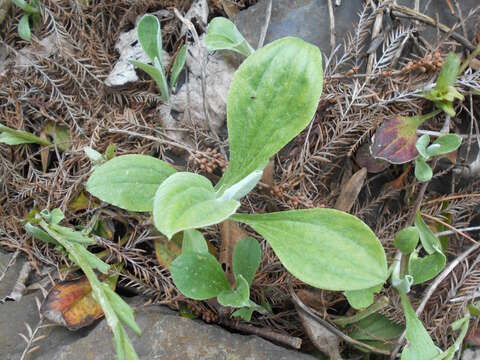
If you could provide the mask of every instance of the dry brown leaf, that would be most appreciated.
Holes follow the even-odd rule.
[[[228,279],[233,286],[235,282],[234,276],[232,270],[232,257],[234,248],[237,242],[248,235],[243,229],[242,230],[236,221],[227,220],[221,223],[221,237],[222,239],[219,260],[226,274]]]
[[[180,255],[182,250],[183,232],[181,232],[174,235],[170,241],[165,237],[163,236],[159,239],[155,239],[155,251],[158,263],[162,266],[168,269],[171,263],[176,257]]]
[[[367,168],[362,168],[353,175],[348,181],[343,188],[336,202],[335,207],[338,210],[349,212],[357,198],[363,186],[367,173]]]
[[[102,308],[93,297],[92,290],[89,282],[85,276],[75,280],[63,282],[56,285],[51,289],[40,310],[43,315],[49,320],[59,325],[66,327],[70,330],[76,330],[89,325],[104,315]],[[118,275],[114,275],[104,280],[113,290],[116,285]]]

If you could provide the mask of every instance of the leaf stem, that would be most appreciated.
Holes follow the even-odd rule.
[[[410,117],[406,117],[407,119],[416,125],[416,129],[417,128],[421,125],[427,120],[437,115],[442,111],[441,109],[437,109],[427,114],[414,116]]]

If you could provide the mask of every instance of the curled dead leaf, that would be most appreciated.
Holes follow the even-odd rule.
[[[96,320],[103,316],[103,311],[101,307],[93,297],[92,290],[89,282],[85,276],[78,279],[57,284],[51,289],[43,303],[40,310],[43,316],[54,323],[65,327],[71,330],[76,330],[92,324]],[[118,275],[113,275],[104,280],[113,290],[116,285]]]
[[[362,168],[353,175],[347,182],[343,187],[341,192],[336,202],[335,207],[338,210],[349,212],[353,206],[362,188],[366,178],[367,172],[367,168]]]

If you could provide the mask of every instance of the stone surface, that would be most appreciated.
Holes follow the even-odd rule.
[[[26,260],[23,256],[19,256],[9,265],[10,262],[13,256],[13,253],[5,253],[0,251],[0,300],[2,300],[9,296],[14,288],[22,267]]]
[[[41,301],[42,297],[40,292],[25,296],[20,301],[10,301],[0,304],[0,344],[1,354],[0,358],[3,360],[18,360],[25,348],[26,344],[18,334],[21,333],[27,335],[26,323],[34,330],[40,320],[38,310],[35,299],[37,296]],[[46,335],[46,338],[36,343],[35,345],[40,345],[40,349],[36,352],[32,358],[39,356],[45,351],[60,344],[68,344],[86,335],[90,331],[92,327],[86,328],[76,332],[71,332],[64,328],[56,326],[52,326],[40,330],[39,335]]]
[[[271,18],[265,41],[267,43],[285,36],[296,36],[316,45],[326,54],[330,54],[330,21],[327,0],[273,0]],[[257,4],[242,11],[235,17],[234,21],[240,31],[254,48],[256,48],[265,19],[267,0],[261,0]],[[355,25],[358,21],[358,14],[362,7],[362,1],[343,0],[339,7],[334,7],[336,45],[340,44],[347,33],[353,30]],[[434,19],[437,13],[441,23],[451,26],[459,21],[456,15],[452,15],[445,1],[422,2],[420,10]],[[472,9],[479,5],[478,0],[463,0],[459,2],[464,17]],[[470,38],[480,29],[479,22],[472,18],[465,26]],[[432,40],[436,35],[436,30],[430,26],[425,26],[425,31],[421,34]],[[413,7],[414,0],[400,0],[397,4]],[[388,20],[386,16],[383,28],[388,28]],[[427,10],[423,7],[428,4]]]
[[[264,360],[313,360],[313,357],[282,348],[257,337],[233,334],[215,325],[208,325],[201,322],[183,318],[166,308],[158,306],[150,306],[137,311],[137,321],[143,330],[143,335],[139,338],[128,332],[140,359],[151,360],[159,359],[178,360]],[[67,345],[51,346],[46,352],[37,354],[33,359],[40,360],[72,360],[76,359],[89,360],[111,360],[116,358],[111,333],[104,320],[103,321],[85,337]]]
[[[466,349],[462,355],[462,360],[479,360],[480,358],[480,349]]]

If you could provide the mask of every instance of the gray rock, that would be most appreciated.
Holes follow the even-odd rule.
[[[18,301],[8,301],[0,305],[0,348],[2,352],[1,359],[6,360],[18,360],[26,345],[25,341],[17,334],[22,333],[28,336],[26,324],[34,331],[40,320],[35,298],[43,299],[41,293],[37,292],[23,297]],[[56,326],[52,326],[41,329],[36,336],[45,335],[46,338],[34,344],[40,346],[39,350],[35,352],[33,358],[40,355],[45,351],[61,343],[66,344],[70,343],[86,335],[93,327],[86,328],[76,332],[71,332],[64,328]]]
[[[479,360],[480,358],[480,349],[467,349],[463,352],[461,360]]]
[[[0,251],[0,300],[4,299],[9,296],[14,288],[22,267],[26,261],[26,260],[23,256],[19,256],[15,259],[13,258],[14,254],[12,253],[5,253]]]
[[[330,21],[327,0],[273,0],[270,24],[266,35],[265,44],[285,36],[296,36],[316,45],[326,54],[330,54]],[[265,19],[267,0],[261,0],[257,4],[238,13],[234,21],[240,31],[251,45],[256,48]],[[336,45],[340,44],[348,32],[352,31],[358,20],[358,14],[364,5],[362,1],[343,0],[340,6],[334,8]],[[451,26],[459,21],[457,14],[452,15],[445,1],[430,1],[427,9],[424,9],[423,1],[420,10],[429,16],[435,19],[437,14],[441,23]],[[464,17],[469,11],[479,5],[478,0],[463,0],[459,2]],[[470,38],[479,30],[479,22],[473,18],[465,26]],[[426,25],[422,34],[431,42],[436,36],[436,29]],[[398,4],[413,7],[414,0],[400,0]],[[389,28],[389,20],[385,16],[383,28]],[[461,29],[456,30],[461,34]]]
[[[129,331],[129,335],[140,358],[147,360],[161,359],[170,360],[228,360],[268,360],[314,360],[311,356],[282,348],[258,337],[233,334],[215,325],[208,325],[201,322],[183,318],[166,308],[158,306],[150,306],[137,311],[137,321],[143,330],[142,337],[137,337]],[[111,360],[115,359],[115,352],[112,340],[112,335],[105,321],[103,321],[85,337],[67,345],[63,344],[57,347],[50,347],[49,351],[32,358],[38,360],[71,360],[80,359]]]
[[[272,9],[270,22],[264,43],[268,43],[285,36],[296,36],[316,45],[325,53],[330,53],[330,22],[327,3],[327,0],[274,0],[272,4]],[[265,22],[266,7],[267,2],[263,0],[241,12],[235,17],[234,21],[240,31],[251,45],[256,48],[260,37],[261,29]],[[342,5],[334,8],[336,37],[337,44],[342,40],[346,33],[353,29],[353,25],[358,19],[357,13],[362,9],[362,1],[342,1]]]

